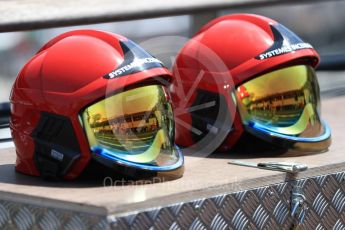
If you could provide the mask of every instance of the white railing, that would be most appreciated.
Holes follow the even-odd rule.
[[[187,14],[197,14],[207,12],[215,12],[222,9],[251,7],[278,4],[295,4],[305,2],[313,3],[320,0],[165,0],[76,0],[0,0],[0,32],[4,32],[26,30],[74,25],[90,24],[94,23],[109,22],[147,18]]]

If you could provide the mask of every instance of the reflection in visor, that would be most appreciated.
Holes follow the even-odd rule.
[[[120,160],[125,162],[155,166],[174,166],[179,167],[181,161],[179,153],[175,149],[173,144],[174,136],[174,126],[172,108],[170,103],[167,99],[165,92],[162,86],[153,85],[138,88],[126,91],[109,97],[90,106],[83,111],[82,116],[85,129],[91,150],[95,153],[116,161]]]
[[[316,76],[312,67],[303,65],[298,65],[271,72],[256,78],[245,83],[237,88],[237,99],[241,116],[245,124],[249,125],[254,123],[261,127],[273,132],[286,135],[305,137],[315,137],[321,135],[324,131],[319,117],[320,103],[319,88]]]

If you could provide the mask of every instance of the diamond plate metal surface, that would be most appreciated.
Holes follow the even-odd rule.
[[[187,229],[290,229],[297,225],[296,218],[291,217],[290,199],[293,186],[300,186],[303,190],[306,198],[307,210],[305,219],[301,227],[305,229],[324,229],[345,230],[345,172],[292,181],[269,186],[206,198],[183,203],[179,203],[165,207],[160,207],[133,214],[125,214],[121,216],[99,216],[52,208],[47,208],[16,202],[0,200],[0,229],[42,229],[46,230],[65,229],[96,229],[169,229],[174,230]]]
[[[0,200],[0,229],[9,230],[23,230],[34,229],[55,230],[62,229],[71,230],[88,229],[97,230],[110,229],[109,224],[105,216],[92,215],[74,212],[66,210],[51,208],[47,208],[26,204]]]
[[[185,229],[290,229],[297,226],[298,222],[295,218],[291,217],[291,209],[290,205],[291,191],[293,186],[299,186],[303,189],[307,205],[307,210],[304,222],[299,226],[305,229],[324,229],[345,230],[345,172],[326,175],[263,187],[251,190],[247,190],[234,193],[221,195],[209,198],[201,199],[185,203],[181,203],[144,212],[113,218],[111,225],[113,229],[149,229],[151,226],[154,229],[169,229],[174,230]]]

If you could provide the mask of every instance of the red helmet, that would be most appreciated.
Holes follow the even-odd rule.
[[[171,74],[160,61],[153,57],[133,42],[122,36],[106,32],[90,30],[78,30],[65,33],[53,39],[41,48],[20,72],[14,84],[10,98],[11,106],[11,128],[17,156],[16,170],[29,175],[58,178],[73,179],[80,175],[91,160],[130,176],[137,176],[141,173],[152,175],[166,175],[172,172],[180,177],[183,172],[183,158],[180,151],[174,146],[174,123],[169,95],[165,88],[171,79]]]
[[[250,136],[257,140],[267,141],[279,147],[299,149],[304,151],[325,150],[330,144],[330,130],[328,126],[320,117],[320,105],[319,88],[314,69],[319,61],[319,56],[311,45],[302,41],[298,36],[282,25],[271,19],[262,16],[247,14],[234,14],[220,17],[208,23],[185,45],[177,56],[173,70],[173,74],[176,79],[171,87],[171,93],[175,111],[176,131],[176,143],[182,146],[196,145],[208,136],[207,143],[217,142],[216,149],[223,151],[228,150],[245,137]],[[193,90],[187,102],[181,88],[185,91]],[[228,121],[223,117],[229,117]]]

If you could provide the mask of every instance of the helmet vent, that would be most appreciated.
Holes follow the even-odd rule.
[[[37,167],[43,177],[54,178],[59,178],[65,175],[68,170],[74,161],[80,157],[80,149],[71,121],[66,117],[61,116],[44,112],[43,111],[38,125],[32,134],[35,144],[35,150],[34,159]]]

